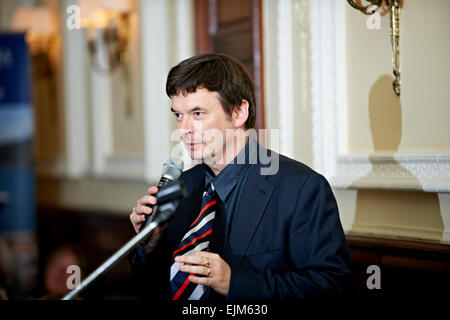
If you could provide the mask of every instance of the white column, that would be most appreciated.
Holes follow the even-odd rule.
[[[194,35],[193,0],[175,0],[175,20],[174,18],[175,26],[175,63],[178,63],[194,55],[195,54],[194,45]],[[184,171],[189,169],[196,164],[190,157],[189,153],[186,149],[181,141],[174,134],[173,140],[177,139],[178,142],[172,141],[172,144],[177,143],[176,147],[172,151],[172,156],[180,158],[184,163]]]
[[[149,1],[140,1],[141,27],[142,69],[142,84],[144,116],[145,152],[145,177],[148,182],[154,182],[158,180],[161,174],[162,165],[170,154],[170,137],[171,131],[170,116],[170,101],[166,95],[165,90],[165,85],[170,63],[170,45],[169,28],[168,23],[171,22],[168,16],[168,11],[169,1],[163,0],[155,0]]]
[[[175,0],[175,9],[176,47],[176,57],[177,63],[194,55],[194,33],[193,26],[194,28],[193,15],[193,4],[192,0]]]
[[[87,92],[86,87],[87,71],[85,63],[86,45],[86,41],[82,29],[68,29],[66,25],[66,20],[68,16],[66,10],[68,6],[78,4],[77,0],[63,0],[61,6],[62,12],[63,46],[64,99],[65,107],[66,148],[67,176],[74,178],[79,178],[87,171],[89,163],[88,152],[88,137]]]

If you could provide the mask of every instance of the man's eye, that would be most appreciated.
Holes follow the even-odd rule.
[[[203,114],[203,112],[197,111],[195,113],[194,111],[194,116],[197,117],[201,117]]]
[[[178,120],[180,120],[182,116],[180,113],[174,113],[175,118]]]

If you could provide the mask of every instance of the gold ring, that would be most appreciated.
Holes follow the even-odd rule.
[[[205,264],[203,265],[207,268],[210,268],[210,264],[208,260],[207,260]]]
[[[208,276],[209,278],[211,271],[212,270],[208,268],[207,278]]]

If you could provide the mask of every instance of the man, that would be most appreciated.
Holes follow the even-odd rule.
[[[165,90],[172,101],[172,108],[180,135],[192,159],[203,162],[180,175],[188,190],[188,197],[181,202],[174,217],[167,226],[156,231],[146,246],[137,248],[136,252],[130,255],[132,270],[140,287],[140,294],[146,298],[193,299],[228,299],[232,300],[301,299],[343,295],[350,276],[350,259],[335,200],[329,185],[323,177],[305,165],[259,146],[253,138],[248,138],[247,131],[254,127],[256,110],[253,80],[242,65],[226,55],[204,54],[183,61],[170,70]],[[146,196],[139,199],[130,219],[137,233],[145,215],[153,213],[149,205],[156,204],[157,187],[150,187]],[[271,163],[262,161],[268,154]]]

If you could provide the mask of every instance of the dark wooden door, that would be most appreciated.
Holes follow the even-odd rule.
[[[240,61],[249,71],[253,76],[255,82],[257,110],[256,129],[260,129],[265,128],[264,117],[264,109],[263,60],[262,35],[262,25],[261,0],[195,0],[194,4],[195,36],[196,51],[198,54],[203,53],[212,52],[228,54]]]

